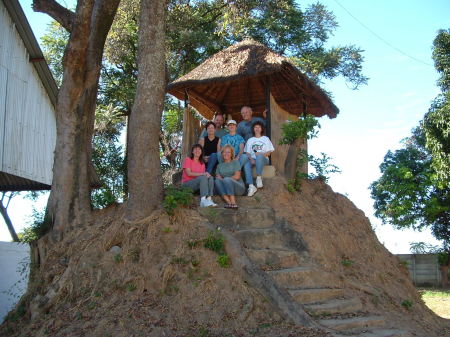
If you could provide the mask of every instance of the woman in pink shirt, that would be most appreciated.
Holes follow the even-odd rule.
[[[200,191],[201,200],[200,201],[200,207],[213,207],[218,206],[212,200],[214,185],[214,178],[207,172],[203,158],[203,150],[201,144],[193,144],[191,151],[191,155],[183,161],[182,185],[191,188],[193,192]]]

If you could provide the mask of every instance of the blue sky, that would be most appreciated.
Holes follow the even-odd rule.
[[[410,130],[419,123],[439,89],[435,85],[438,75],[434,69],[431,57],[431,45],[438,29],[450,28],[450,2],[446,0],[380,0],[376,1],[346,0],[321,0],[334,14],[340,27],[330,39],[329,46],[335,46],[353,44],[364,50],[363,73],[370,78],[368,84],[355,91],[348,88],[343,80],[339,79],[325,82],[322,86],[332,93],[336,104],[341,111],[336,119],[321,118],[320,122],[322,126],[319,137],[310,143],[310,151],[314,154],[325,153],[333,158],[332,163],[336,164],[343,172],[330,178],[329,184],[337,192],[347,195],[358,208],[362,209],[370,219],[380,240],[393,253],[409,253],[409,241],[424,241],[436,243],[428,232],[396,231],[389,225],[382,226],[379,220],[373,217],[373,205],[368,186],[380,176],[379,167],[387,151],[399,148],[401,139],[410,135]],[[33,13],[31,9],[31,0],[20,0],[36,36],[41,36],[45,31],[48,16],[40,13]],[[16,228],[20,229],[31,212],[29,205],[18,201],[11,203],[10,212]],[[0,240],[10,240],[9,235],[4,224],[0,222]],[[300,2],[303,8],[312,1]],[[74,1],[66,1],[70,5]]]

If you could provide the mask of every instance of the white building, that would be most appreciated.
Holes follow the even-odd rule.
[[[55,107],[58,89],[40,48],[22,9],[17,0],[0,0],[0,191],[11,191],[49,189],[52,181],[52,172],[56,133]]]
[[[25,293],[28,282],[30,254],[30,249],[28,244],[9,242],[0,242],[0,314],[0,325],[10,310],[12,310],[20,298]]]

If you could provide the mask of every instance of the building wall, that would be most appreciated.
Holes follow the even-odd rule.
[[[46,184],[51,185],[52,177],[53,156],[56,140],[56,125],[54,108],[33,64],[29,60],[29,55],[2,1],[0,1],[0,170],[4,172]]]
[[[437,256],[436,254],[398,254],[397,256],[403,261],[407,261],[407,267],[409,271],[411,278],[413,282],[416,286],[439,286],[441,283],[441,274]]]
[[[30,254],[29,245],[25,244],[9,242],[0,242],[0,323],[1,323],[9,311],[13,309],[26,290],[27,284],[28,282]]]

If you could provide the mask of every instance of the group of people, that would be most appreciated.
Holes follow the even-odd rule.
[[[192,146],[191,153],[183,162],[182,184],[195,192],[200,191],[200,207],[211,207],[218,206],[212,199],[215,189],[225,202],[225,208],[238,209],[235,196],[242,196],[247,192],[247,196],[253,196],[259,188],[263,188],[262,174],[264,166],[269,164],[269,156],[274,150],[274,146],[268,137],[264,135],[265,129],[265,119],[258,117],[252,117],[252,108],[245,106],[241,108],[242,120],[238,125],[234,119],[227,122],[227,129],[223,128],[224,120],[222,115],[216,115],[214,121],[206,123],[205,128],[200,136],[199,143]],[[256,166],[256,185],[255,187],[252,170]],[[242,178],[242,170],[244,174],[245,182]]]

